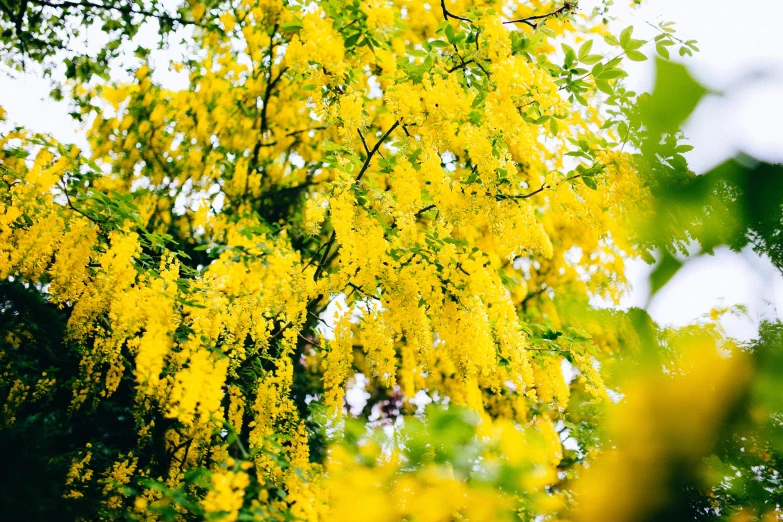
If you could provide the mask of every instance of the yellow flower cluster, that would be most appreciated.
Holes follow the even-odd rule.
[[[342,314],[335,324],[335,338],[330,344],[329,351],[324,360],[324,389],[325,393],[324,400],[328,407],[337,415],[341,415],[345,390],[345,385],[350,373],[353,359],[353,346],[351,333],[350,314]]]
[[[201,503],[207,514],[209,520],[224,522],[234,522],[238,517],[238,513],[243,504],[244,490],[249,484],[249,476],[243,471],[233,471],[227,469],[212,473],[211,482],[212,488]]]
[[[88,467],[92,459],[91,444],[87,443],[87,451],[82,452],[81,456],[74,457],[68,472],[65,483],[66,491],[64,495],[69,498],[79,498],[84,496],[80,489],[81,487],[90,481],[93,475],[93,470]]]
[[[202,485],[189,483],[192,470],[211,469],[208,491],[196,502],[211,520],[265,519],[338,520],[501,520],[531,498],[531,513],[553,513],[560,499],[546,490],[557,482],[562,449],[555,424],[564,418],[573,394],[582,402],[607,400],[600,360],[630,345],[628,332],[611,321],[570,318],[564,301],[587,302],[596,295],[618,299],[624,287],[623,257],[637,253],[630,219],[645,212],[650,197],[628,155],[615,150],[600,112],[578,108],[564,97],[544,59],[554,53],[549,36],[503,24],[502,12],[529,13],[528,7],[499,1],[448,0],[440,4],[408,0],[300,3],[244,0],[230,10],[193,2],[188,11],[202,27],[193,38],[194,56],[176,66],[189,81],[181,90],[157,86],[150,64],[141,64],[128,84],[94,84],[74,88],[86,116],[95,117],[88,133],[91,155],[13,131],[0,135],[0,279],[31,286],[68,317],[65,344],[80,360],[73,379],[22,375],[8,363],[0,387],[4,418],[11,425],[25,402],[42,402],[60,385],[72,394],[70,413],[92,411],[104,402],[125,401],[142,451],[117,451],[111,464],[93,462],[90,451],[75,457],[66,480],[66,494],[77,498],[86,484],[99,480],[107,509],[127,508],[120,484],[142,485],[136,512],[152,521],[167,489],[196,495]],[[327,406],[326,429],[340,430],[348,382],[356,372],[367,377],[374,405],[409,414],[420,399],[468,407],[480,420],[482,470],[496,479],[511,465],[522,481],[506,490],[471,485],[446,465],[432,462],[409,474],[398,446],[363,445],[358,457],[339,445],[324,449],[312,426],[318,402]],[[575,142],[596,157],[596,190],[564,171]],[[4,335],[10,350],[24,349],[30,332],[14,331]],[[551,20],[558,34],[575,29],[571,22]],[[568,358],[576,377],[566,382],[561,367]],[[569,335],[573,321],[589,335]],[[326,451],[327,471],[320,468],[321,450]],[[525,52],[513,48],[524,35]],[[14,151],[35,150],[28,159]],[[154,478],[162,488],[143,486]]]

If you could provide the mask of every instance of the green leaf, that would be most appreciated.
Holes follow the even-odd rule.
[[[597,54],[592,54],[594,55],[588,55],[582,58],[580,58],[580,62],[587,65],[592,65],[597,63],[601,61],[602,60],[602,56]]]
[[[652,95],[642,107],[642,115],[644,123],[653,133],[674,132],[688,117],[696,107],[700,100],[708,91],[692,77],[684,65],[660,59],[655,60],[657,70],[655,84]]]
[[[584,58],[588,56],[592,48],[593,44],[593,40],[589,40],[584,42],[580,48],[579,47],[578,57],[581,62]]]
[[[621,32],[620,39],[620,45],[624,48],[628,47],[630,42],[633,31],[633,26],[630,26]]]
[[[609,95],[614,95],[614,90],[610,84],[606,81],[597,79],[595,81],[596,88],[602,92]]]
[[[608,80],[617,79],[627,76],[626,72],[620,69],[609,69],[601,72],[598,77],[604,80]]]
[[[636,50],[632,50],[627,52],[627,55],[630,60],[635,61],[645,61],[647,60],[647,56],[641,52]]]
[[[573,48],[566,44],[562,44],[562,48],[565,54],[564,68],[567,69],[573,64],[576,59],[576,54]]]
[[[631,39],[625,47],[627,51],[637,50],[644,46],[646,42],[646,41],[638,39]]]
[[[445,34],[449,43],[454,44],[456,41],[456,34],[454,28],[450,25],[452,24],[448,24],[445,29]]]
[[[320,147],[324,150],[329,151],[339,150],[340,151],[344,150],[344,147],[333,142],[329,140],[325,140]]]
[[[283,32],[294,32],[298,31],[303,28],[303,24],[298,21],[292,21],[288,22],[284,22],[280,24],[280,27]]]
[[[682,267],[683,263],[670,254],[668,250],[664,250],[662,259],[650,275],[651,296],[658,292],[675,274]]]
[[[345,48],[349,48],[355,46],[359,39],[362,35],[361,33],[356,33],[347,37],[344,42],[344,46]]]

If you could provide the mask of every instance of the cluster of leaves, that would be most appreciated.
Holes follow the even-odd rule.
[[[31,63],[41,64],[48,75],[59,63],[65,64],[65,78],[88,82],[94,75],[107,79],[111,61],[124,53],[123,45],[135,36],[146,22],[156,23],[160,39],[159,44],[163,45],[170,34],[182,27],[217,27],[207,11],[202,11],[197,21],[193,13],[185,7],[173,10],[164,2],[157,0],[104,0],[100,1],[82,0],[1,0],[0,5],[0,47],[5,65],[13,69],[22,70]],[[109,40],[101,44],[99,48],[79,50],[78,38],[88,36],[88,31],[100,26],[101,34]],[[138,55],[144,55],[150,50],[140,47],[135,50]],[[59,87],[54,92],[61,95]]]

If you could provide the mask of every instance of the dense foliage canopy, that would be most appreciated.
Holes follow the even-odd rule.
[[[688,171],[679,127],[707,91],[668,57],[697,50],[664,23],[650,42],[635,38],[632,26],[612,35],[611,0],[592,12],[580,12],[576,2],[453,0],[426,3],[416,0],[248,0],[200,2],[0,0],[3,60],[19,71],[38,62],[49,72],[63,59],[67,81],[54,87],[86,124],[89,152],[6,124],[0,137],[0,458],[7,469],[0,487],[0,508],[11,520],[566,520],[605,521],[781,516],[781,326],[767,323],[755,345],[739,345],[722,334],[719,309],[698,325],[674,331],[658,328],[643,310],[620,311],[596,306],[617,301],[627,288],[623,262],[630,257],[661,258],[652,280],[656,290],[673,275],[690,245],[754,247],[781,266],[779,167],[739,159],[701,178]],[[187,28],[183,58],[170,64],[187,87],[165,87],[149,49],[137,47],[125,82],[110,73],[144,23],[157,25],[160,45]],[[624,63],[644,60],[658,54],[658,79],[652,96],[626,90]],[[98,52],[76,45],[78,35],[100,27],[108,41]]]

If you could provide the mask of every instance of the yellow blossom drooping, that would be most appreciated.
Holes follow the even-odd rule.
[[[649,215],[654,193],[629,140],[637,97],[622,88],[622,56],[581,41],[606,31],[603,22],[575,15],[576,3],[376,0],[365,2],[243,0],[229,5],[191,1],[158,18],[163,29],[187,30],[185,55],[173,67],[182,83],[160,83],[161,67],[140,49],[125,81],[75,77],[69,94],[85,122],[85,151],[2,123],[0,130],[0,321],[1,429],[36,431],[39,420],[76,423],[63,431],[63,494],[90,505],[89,520],[144,519],[360,521],[553,520],[567,511],[572,479],[584,471],[576,491],[592,502],[576,519],[631,520],[660,499],[638,496],[665,480],[650,455],[669,458],[654,445],[662,436],[680,456],[709,445],[678,401],[691,406],[696,420],[714,426],[730,392],[690,397],[683,389],[734,386],[721,357],[700,355],[715,371],[708,375],[691,360],[682,375],[627,387],[626,413],[608,423],[621,442],[605,451],[589,432],[599,407],[611,409],[617,364],[649,342],[626,315],[591,308],[597,297],[617,302],[627,288],[624,260],[647,253],[633,224]],[[661,420],[662,411],[682,421],[676,426]],[[641,45],[626,32],[621,46]],[[578,452],[564,440],[581,436]],[[611,457],[593,467],[601,451]],[[626,451],[630,460],[611,460]]]
[[[249,485],[249,477],[244,471],[238,471],[222,470],[213,474],[211,478],[211,489],[202,502],[203,507],[211,520],[217,520],[223,522],[232,522],[237,520],[239,510],[243,504],[244,489]]]

